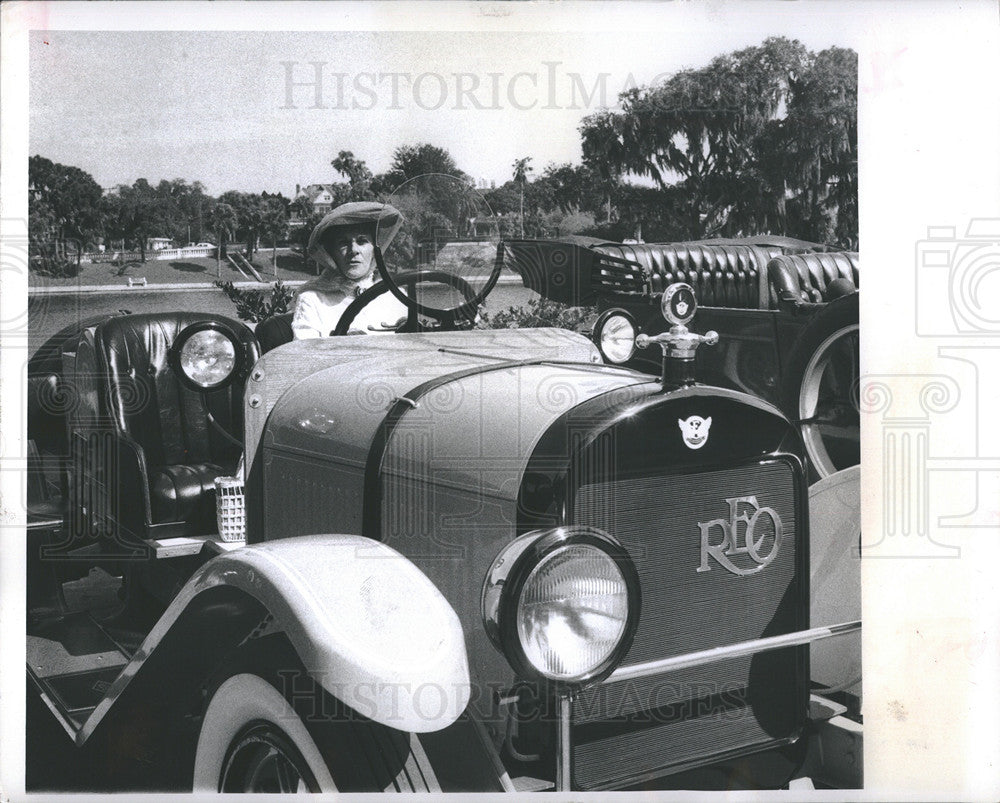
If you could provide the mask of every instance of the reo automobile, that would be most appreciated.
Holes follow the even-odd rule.
[[[281,319],[251,328],[222,316],[169,312],[84,321],[49,341],[29,365],[28,659],[29,749],[56,753],[71,771],[59,789],[261,791],[492,791],[861,786],[862,762],[857,589],[858,468],[816,470],[801,428],[775,405],[777,391],[752,393],[698,382],[700,360],[710,369],[719,336],[702,325],[698,303],[751,290],[739,270],[705,285],[687,278],[648,285],[638,341],[654,359],[641,370],[610,363],[587,336],[561,329],[479,330],[471,322],[496,283],[524,277],[524,247],[493,243],[489,260],[464,260],[454,248],[396,274],[378,253],[381,282],[344,313],[348,319],[380,292],[393,292],[412,312],[399,333],[290,342]],[[782,290],[756,273],[758,295]],[[52,783],[29,771],[29,789]]]

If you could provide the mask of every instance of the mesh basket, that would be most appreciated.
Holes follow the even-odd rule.
[[[244,541],[246,536],[246,520],[244,498],[244,484],[239,478],[228,476],[222,476],[215,479],[218,532],[222,541],[227,542]]]

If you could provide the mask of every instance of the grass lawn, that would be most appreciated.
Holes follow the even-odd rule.
[[[147,284],[165,284],[210,283],[217,280],[237,282],[245,282],[249,279],[234,268],[229,262],[224,260],[218,266],[215,257],[207,258],[188,258],[177,260],[149,260],[145,263],[133,263],[126,268],[108,263],[83,263],[77,276],[65,278],[56,278],[31,272],[29,276],[29,287],[123,286],[128,284],[128,279],[144,277]],[[285,281],[306,280],[315,274],[306,271],[302,257],[285,249],[278,249],[276,257],[277,269],[272,261],[272,253],[269,248],[255,254],[253,263],[265,281],[272,282],[278,279]]]

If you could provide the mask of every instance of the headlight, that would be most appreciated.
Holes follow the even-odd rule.
[[[233,332],[223,325],[213,321],[205,321],[187,327],[176,338],[169,352],[168,360],[175,373],[185,385],[195,390],[209,390],[221,388],[229,384],[242,369],[243,351]]]
[[[622,364],[631,358],[635,350],[636,327],[634,319],[626,310],[616,309],[603,312],[594,324],[594,340],[606,361],[615,364]]]
[[[637,572],[627,552],[610,536],[593,528],[573,527],[530,533],[512,542],[496,557],[483,588],[483,618],[488,634],[520,676],[577,686],[597,682],[612,672],[630,647],[639,618],[640,596]]]

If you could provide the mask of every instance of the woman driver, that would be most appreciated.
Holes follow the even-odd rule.
[[[372,202],[351,202],[339,206],[324,217],[311,233],[306,252],[324,268],[320,275],[301,286],[297,294],[292,322],[293,338],[302,339],[326,336],[335,328],[343,312],[360,293],[375,283],[374,247],[377,239],[380,248],[386,248],[402,225],[402,216],[393,206]],[[407,314],[407,309],[390,293],[385,293],[363,308],[351,325],[350,334],[393,329]]]

